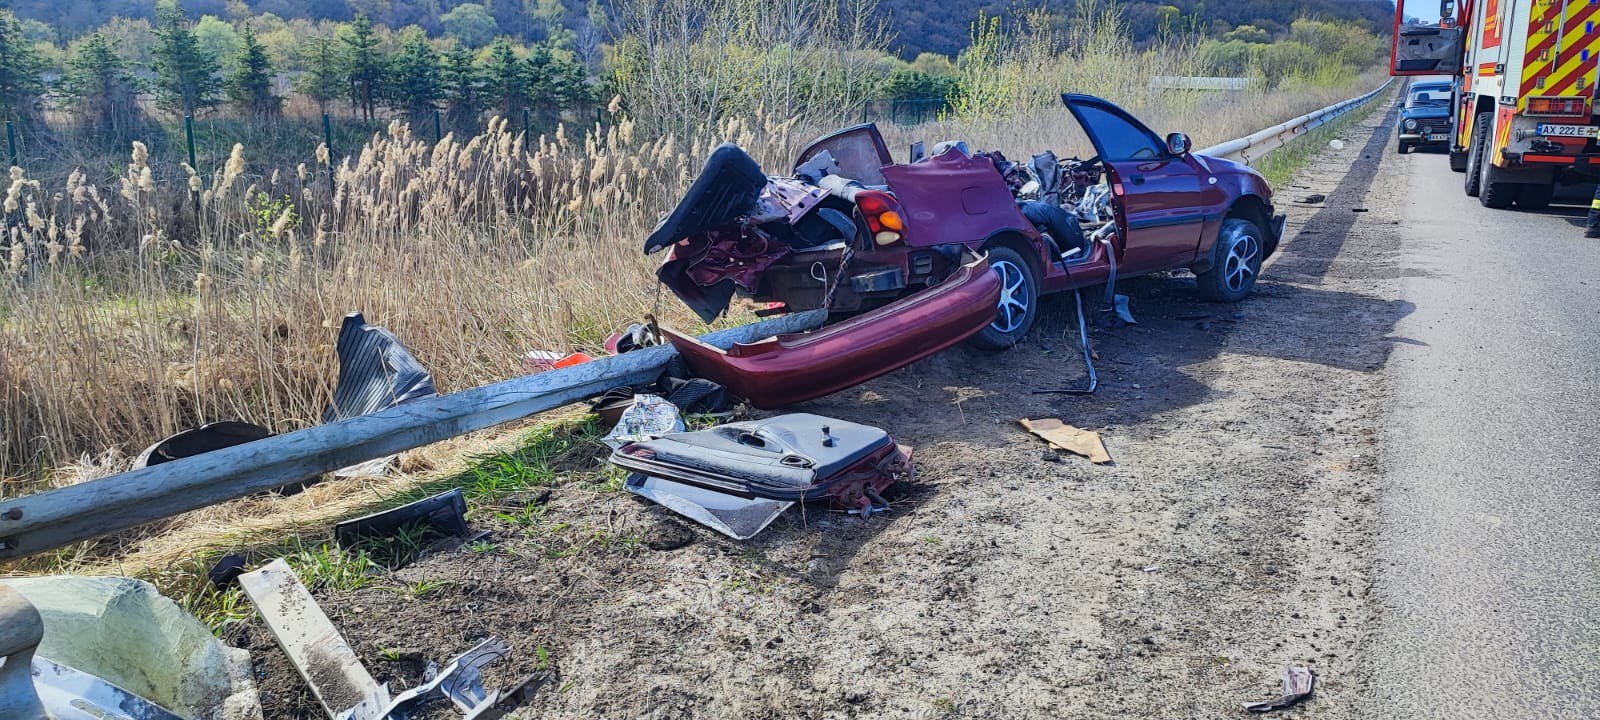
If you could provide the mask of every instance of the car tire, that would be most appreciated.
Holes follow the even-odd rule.
[[[1264,259],[1265,233],[1256,223],[1242,218],[1230,218],[1224,221],[1212,250],[1212,263],[1208,271],[1197,274],[1197,288],[1202,298],[1216,302],[1238,302],[1248,296],[1254,287]]]
[[[1499,169],[1490,162],[1488,157],[1489,151],[1485,149],[1479,164],[1480,179],[1479,184],[1480,188],[1478,197],[1482,206],[1493,209],[1505,209],[1510,207],[1517,197],[1519,186],[1515,184],[1495,180]]]
[[[1527,211],[1538,211],[1547,209],[1550,205],[1554,195],[1554,183],[1544,184],[1526,184],[1518,187],[1515,202],[1518,208]]]
[[[1465,170],[1465,194],[1470,197],[1479,197],[1481,190],[1481,184],[1482,174],[1478,166],[1484,161],[1484,148],[1487,143],[1487,136],[1489,125],[1492,121],[1492,113],[1481,113],[1476,118],[1467,154]]]
[[[1409,154],[1412,148],[1409,143],[1401,142],[1397,144],[1397,154],[1404,155]]]
[[[1453,172],[1462,173],[1466,172],[1467,164],[1467,157],[1465,152],[1449,150],[1449,164],[1450,168]]]
[[[969,343],[981,349],[996,351],[1011,348],[1031,329],[1039,313],[1039,284],[1038,277],[1031,264],[1016,251],[1006,246],[993,246],[987,249],[990,268],[1001,278],[1002,294],[995,321],[970,338]]]

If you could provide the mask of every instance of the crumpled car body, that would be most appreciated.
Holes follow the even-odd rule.
[[[1000,277],[991,271],[984,257],[970,260],[944,282],[893,303],[811,332],[777,336],[749,344],[734,344],[727,352],[701,342],[694,336],[663,327],[662,333],[696,374],[720,384],[758,408],[779,408],[830,394],[900,368],[962,341],[989,323],[1001,291]]]
[[[723,353],[699,346],[679,334],[670,338],[696,369],[764,408],[781,406],[852,386],[967,338],[977,346],[997,350],[1013,345],[1034,325],[1042,295],[1114,283],[1121,278],[1187,267],[1200,277],[1201,292],[1212,299],[1235,302],[1249,293],[1264,261],[1279,244],[1283,226],[1266,179],[1246,165],[1190,153],[1188,137],[1178,132],[1163,139],[1121,108],[1092,96],[1067,94],[1061,98],[1097,153],[1084,161],[1044,152],[1015,163],[998,151],[974,152],[961,142],[938,143],[930,155],[917,142],[906,162],[895,162],[875,124],[857,125],[816,140],[800,153],[789,176],[767,176],[751,157],[732,144],[719,147],[690,191],[646,240],[645,252],[668,251],[657,278],[708,323],[724,312],[735,295],[745,295],[777,312],[826,308],[834,317],[860,316],[803,337],[777,338]],[[999,293],[965,273],[972,255],[988,256],[990,270],[1002,280]]]

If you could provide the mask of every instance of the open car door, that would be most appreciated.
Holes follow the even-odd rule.
[[[1464,34],[1461,27],[1461,18],[1457,16],[1455,0],[1440,0],[1438,18],[1430,21],[1407,17],[1405,0],[1396,1],[1395,19],[1392,36],[1391,73],[1395,76],[1439,75],[1454,75],[1460,71],[1464,50]]]
[[[1061,98],[1087,134],[1110,178],[1114,201],[1119,207],[1120,236],[1124,239],[1123,254],[1119,264],[1124,272],[1136,274],[1190,263],[1197,253],[1204,220],[1199,166],[1187,152],[1174,153],[1148,127],[1112,103],[1089,95],[1065,94]]]

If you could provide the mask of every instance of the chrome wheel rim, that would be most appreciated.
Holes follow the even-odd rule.
[[[997,318],[990,326],[999,333],[1011,333],[1023,326],[1029,311],[1027,302],[1029,295],[1027,275],[1019,266],[1007,259],[991,262],[991,268],[1001,280],[1002,290],[997,309]]]
[[[1224,279],[1229,290],[1236,292],[1243,290],[1256,275],[1255,263],[1260,257],[1260,244],[1254,236],[1246,234],[1236,238],[1228,250],[1224,266]]]

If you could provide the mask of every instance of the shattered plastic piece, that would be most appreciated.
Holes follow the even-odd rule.
[[[609,461],[627,470],[713,494],[709,499],[676,487],[657,484],[662,492],[672,491],[674,497],[702,506],[698,513],[684,512],[673,504],[664,503],[700,522],[706,513],[721,516],[729,512],[756,515],[750,522],[754,530],[738,532],[747,536],[766,524],[759,516],[782,513],[782,509],[749,502],[753,498],[782,502],[831,500],[833,507],[866,515],[889,508],[881,493],[896,483],[912,478],[911,453],[881,429],[809,414],[793,414],[755,421],[733,423],[700,431],[668,435],[653,441],[628,444],[614,452]]]
[[[736,540],[746,540],[758,534],[780,515],[794,505],[794,501],[781,501],[762,498],[748,498],[633,472],[627,479],[625,487],[628,491],[651,500],[687,518]]]
[[[378,412],[403,403],[437,396],[431,375],[389,330],[366,324],[361,313],[350,313],[344,320],[335,346],[341,366],[332,404],[323,415],[324,423]],[[393,461],[394,455],[367,461],[336,471],[337,477],[361,477],[381,475]]]
[[[410,712],[431,700],[447,697],[468,720],[489,717],[491,709],[504,710],[510,708],[498,708],[504,695],[500,692],[487,692],[483,686],[482,669],[506,656],[511,650],[501,638],[491,637],[456,658],[443,670],[432,676],[430,680],[399,695],[381,711],[379,718],[402,720],[410,716]],[[491,713],[496,717],[504,713]],[[434,668],[430,663],[430,674]]]
[[[677,407],[659,396],[647,394],[635,395],[631,405],[623,412],[616,426],[601,440],[614,450],[630,443],[653,439],[671,433],[685,431],[685,426]]]
[[[1325,194],[1309,194],[1295,201],[1300,204],[1305,204],[1310,205],[1323,203],[1327,199]]]
[[[523,355],[520,361],[521,369],[530,374],[535,374],[553,369],[555,363],[562,358],[561,354],[553,351],[543,350],[530,350]]]
[[[461,488],[455,489],[399,507],[342,522],[336,525],[335,538],[338,545],[347,550],[356,548],[363,540],[392,536],[404,529],[424,525],[430,534],[439,537],[464,537],[469,531],[465,518],[466,504]]]
[[[226,646],[208,628],[146,582],[120,577],[54,576],[8,579],[4,582],[26,597],[43,618],[44,636],[36,654],[135,695],[178,716],[195,720],[260,720],[262,714],[248,651]]]
[[[1064,423],[1058,419],[1050,418],[1037,420],[1023,419],[1018,421],[1025,429],[1048,442],[1052,448],[1067,451],[1086,458],[1096,464],[1109,464],[1112,460],[1098,432],[1080,429]]]
[[[1282,682],[1282,695],[1277,699],[1268,701],[1242,704],[1246,711],[1254,713],[1264,713],[1290,707],[1311,696],[1314,690],[1315,674],[1309,668],[1301,666],[1285,666]]]
[[[142,468],[266,438],[272,435],[271,431],[264,427],[250,423],[235,421],[219,421],[180,432],[157,442],[144,450],[134,462],[133,468]]]
[[[560,369],[586,363],[592,361],[594,357],[582,352],[575,352],[565,356],[553,363],[552,369]]]
[[[340,370],[332,404],[324,414],[323,423],[374,413],[405,402],[437,396],[431,375],[389,330],[366,324],[361,313],[351,313],[345,317],[337,340],[336,349],[340,363]]]
[[[610,462],[632,472],[625,488],[723,534],[738,540],[752,538],[797,501],[831,500],[834,507],[865,516],[889,509],[881,494],[890,486],[913,476],[909,449],[899,446],[881,429],[808,414],[792,414],[756,421],[733,423],[701,431],[669,435],[652,441],[628,444],[611,455]]]
[[[332,720],[377,720],[390,701],[389,689],[375,681],[287,563],[280,558],[257,570],[240,576],[239,583],[280,646]]]

